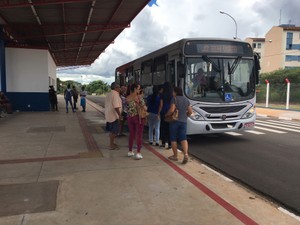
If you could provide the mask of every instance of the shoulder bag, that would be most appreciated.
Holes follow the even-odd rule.
[[[166,115],[165,117],[165,121],[168,122],[174,122],[178,120],[178,116],[179,112],[177,108],[176,107],[176,97],[175,100],[175,109],[173,113],[169,115]]]

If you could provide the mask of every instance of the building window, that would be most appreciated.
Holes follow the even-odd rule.
[[[298,55],[286,55],[285,57],[285,61],[296,61],[300,62],[300,56]]]
[[[287,32],[286,45],[286,50],[291,50],[292,49],[293,37],[293,33],[291,32]]]
[[[300,50],[300,44],[292,44],[291,47],[292,50]]]
[[[253,43],[252,46],[255,50],[256,47],[256,43]]]
[[[258,43],[257,46],[259,50],[261,47],[261,43]]]

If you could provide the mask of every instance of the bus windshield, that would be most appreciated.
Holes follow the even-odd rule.
[[[186,63],[185,92],[186,96],[191,99],[204,102],[236,102],[250,99],[254,97],[255,93],[255,81],[253,73],[253,60],[247,58],[243,58],[239,56],[227,58],[202,56],[201,58],[195,57],[186,58]]]

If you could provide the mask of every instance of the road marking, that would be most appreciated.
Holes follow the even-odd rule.
[[[295,125],[287,123],[282,122],[284,123],[282,123],[274,121],[261,121],[261,123],[270,124],[278,126],[280,129],[283,125],[283,127],[294,128],[298,128],[296,129],[300,128],[300,123],[299,125]]]
[[[269,115],[263,114],[257,114],[258,117],[267,118],[268,116]]]
[[[242,134],[235,132],[224,132],[227,134],[233,136],[241,136]]]
[[[289,117],[278,117],[278,119],[286,120],[290,120],[289,121],[293,119]]]
[[[200,164],[208,170],[216,174],[222,178],[223,179],[229,182],[233,182],[233,180],[232,180],[227,177],[212,169],[204,164]]]
[[[278,210],[290,216],[299,221],[300,221],[300,217],[295,215],[295,214],[292,213],[285,209],[281,207],[279,207]]]
[[[292,126],[300,127],[300,123],[298,122],[283,121],[269,120],[267,120],[267,121],[276,123],[281,124],[294,125]]]
[[[256,126],[255,125],[255,129],[258,129],[267,131],[281,134],[287,133],[288,132],[280,131],[276,130],[262,127]]]
[[[265,133],[253,130],[245,130],[244,132],[250,133],[258,135],[265,134]]]
[[[300,133],[300,130],[293,129],[287,128],[281,126],[277,126],[268,124],[268,122],[260,123],[262,122],[256,122],[256,124],[269,127],[275,128],[283,130],[291,131],[295,132]]]

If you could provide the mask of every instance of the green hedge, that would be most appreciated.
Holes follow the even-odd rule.
[[[290,104],[300,104],[300,68],[294,68],[292,69],[283,69],[274,71],[270,73],[264,73],[260,74],[260,83],[257,87],[257,102],[262,103],[266,101],[266,84],[265,80],[268,80],[270,84],[269,101],[270,103],[279,104],[286,104],[287,87],[287,83],[285,81],[286,77],[290,82]]]

